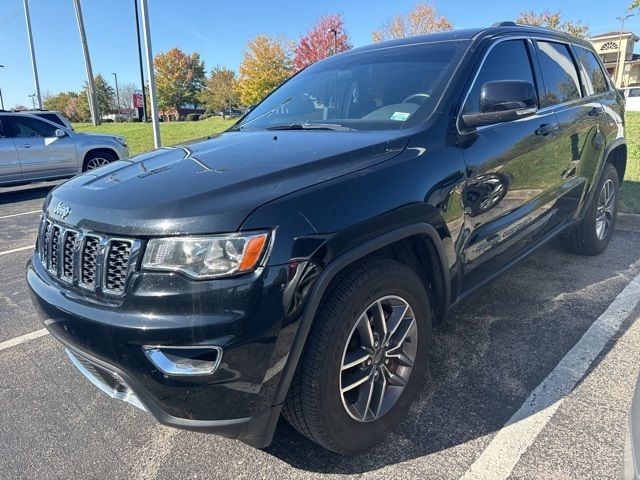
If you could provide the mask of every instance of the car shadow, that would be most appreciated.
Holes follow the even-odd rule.
[[[44,200],[51,189],[60,184],[60,181],[50,182],[24,185],[9,187],[0,187],[0,205],[4,205],[16,203],[33,200]]]
[[[459,303],[445,322],[434,329],[430,371],[426,378],[421,396],[402,423],[384,442],[370,450],[352,457],[346,457],[325,450],[298,433],[281,418],[273,443],[265,451],[298,469],[322,473],[360,474],[386,466],[446,450],[499,430],[520,407],[529,394],[553,369],[640,269],[640,254],[634,246],[640,236],[636,233],[618,231],[606,253],[598,257],[581,257],[567,254],[554,243],[509,270]]]

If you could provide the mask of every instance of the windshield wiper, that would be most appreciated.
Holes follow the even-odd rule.
[[[266,128],[268,130],[324,130],[347,131],[351,131],[355,129],[338,124],[328,123],[291,123],[287,124],[274,125]]]

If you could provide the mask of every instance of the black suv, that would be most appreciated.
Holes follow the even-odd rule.
[[[162,424],[225,435],[261,448],[270,443],[280,413],[302,434],[335,452],[352,453],[373,446],[393,429],[419,394],[427,370],[432,329],[456,302],[547,241],[559,236],[569,252],[592,255],[603,252],[612,236],[627,150],[623,134],[623,102],[589,43],[551,30],[503,23],[489,28],[438,33],[363,47],[318,62],[289,79],[226,132],[199,143],[154,151],[83,174],[54,189],[46,199],[38,243],[25,275],[48,330],[64,344],[73,363],[102,390],[152,413]]]

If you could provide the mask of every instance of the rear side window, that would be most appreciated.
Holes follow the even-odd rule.
[[[545,86],[545,93],[542,97],[541,102],[542,107],[550,106],[571,101],[581,98],[580,89],[580,85],[576,68],[567,45],[558,43],[550,42],[538,41],[539,59]]]
[[[633,88],[628,91],[628,93],[627,97],[640,97],[640,88]]]
[[[574,47],[580,63],[584,69],[587,75],[587,79],[590,83],[593,89],[594,94],[602,93],[608,91],[609,88],[606,79],[605,75],[598,60],[596,58],[594,53],[586,49],[579,47]]]
[[[61,126],[65,126],[63,122],[61,120],[56,114],[50,113],[36,113],[35,115],[55,123]]]
[[[528,51],[523,40],[511,40],[498,43],[491,50],[485,59],[470,92],[467,100],[463,109],[464,113],[474,113],[480,111],[480,96],[482,85],[488,82],[503,80],[514,80],[527,81],[535,85]]]

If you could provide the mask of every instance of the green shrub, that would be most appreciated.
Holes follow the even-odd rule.
[[[200,119],[201,115],[196,113],[190,113],[186,115],[186,120],[189,121],[197,121]]]
[[[141,121],[138,117],[131,117],[126,120],[130,123],[137,123]]]

